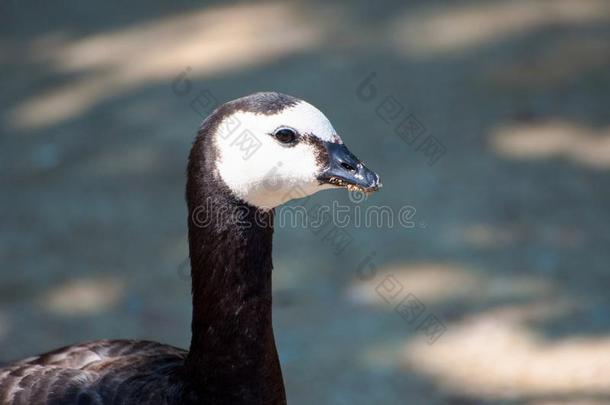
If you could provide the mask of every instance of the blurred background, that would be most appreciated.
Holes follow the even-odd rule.
[[[353,203],[342,189],[317,195],[314,200],[325,204],[333,200],[364,208],[384,204],[396,212],[403,206],[413,207],[412,226],[348,227],[340,245],[327,233],[287,227],[275,231],[274,324],[290,404],[610,404],[610,271],[610,2],[604,0],[334,1],[232,2],[208,1],[56,2],[3,0],[0,5],[0,361],[8,361],[83,340],[103,338],[147,338],[188,348],[191,310],[184,193],[186,157],[197,128],[210,105],[262,90],[280,91],[306,99],[324,111],[352,150],[383,176],[384,190]]]

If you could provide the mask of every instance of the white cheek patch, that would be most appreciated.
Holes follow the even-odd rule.
[[[235,195],[252,205],[262,208],[273,208],[289,200],[307,196],[328,187],[319,184],[316,178],[321,168],[317,163],[319,151],[310,144],[301,142],[293,146],[282,145],[272,135],[277,128],[284,126],[291,127],[301,134],[313,135],[327,142],[342,143],[329,121],[319,110],[303,101],[276,114],[268,115],[238,111],[227,117],[219,124],[214,139],[218,155],[217,166],[218,174]]]

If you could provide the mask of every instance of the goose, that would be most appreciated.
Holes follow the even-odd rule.
[[[271,288],[273,223],[274,209],[289,200],[310,195],[321,190],[340,187],[372,192],[381,188],[380,178],[350,152],[323,113],[303,100],[277,92],[261,92],[230,101],[220,106],[204,120],[197,134],[188,159],[186,194],[188,209],[188,236],[192,284],[192,336],[189,351],[150,341],[126,340],[102,340],[73,345],[10,364],[0,369],[0,404],[108,404],[115,405],[154,404],[262,404],[267,405],[286,404],[285,390],[272,327],[272,295]],[[233,221],[227,212],[237,213],[240,221]]]

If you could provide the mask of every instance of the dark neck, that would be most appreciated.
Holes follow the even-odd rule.
[[[224,185],[214,181],[211,174],[195,175],[192,170],[205,169],[201,167],[194,168],[191,160],[187,190],[189,210],[189,243],[192,274],[193,316],[192,325],[192,340],[186,364],[186,370],[197,391],[210,404],[224,403],[239,404],[285,404],[284,387],[272,329],[272,295],[271,288],[273,212],[263,212],[232,197]]]

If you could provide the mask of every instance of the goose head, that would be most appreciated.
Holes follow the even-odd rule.
[[[323,113],[307,102],[284,94],[270,92],[253,94],[227,103],[218,108],[210,117],[214,122],[214,129],[211,134],[214,147],[214,166],[216,176],[222,180],[235,196],[253,206],[263,209],[272,209],[292,199],[304,197],[325,189],[341,187],[371,193],[381,187],[380,177],[362,163],[347,147]]]

